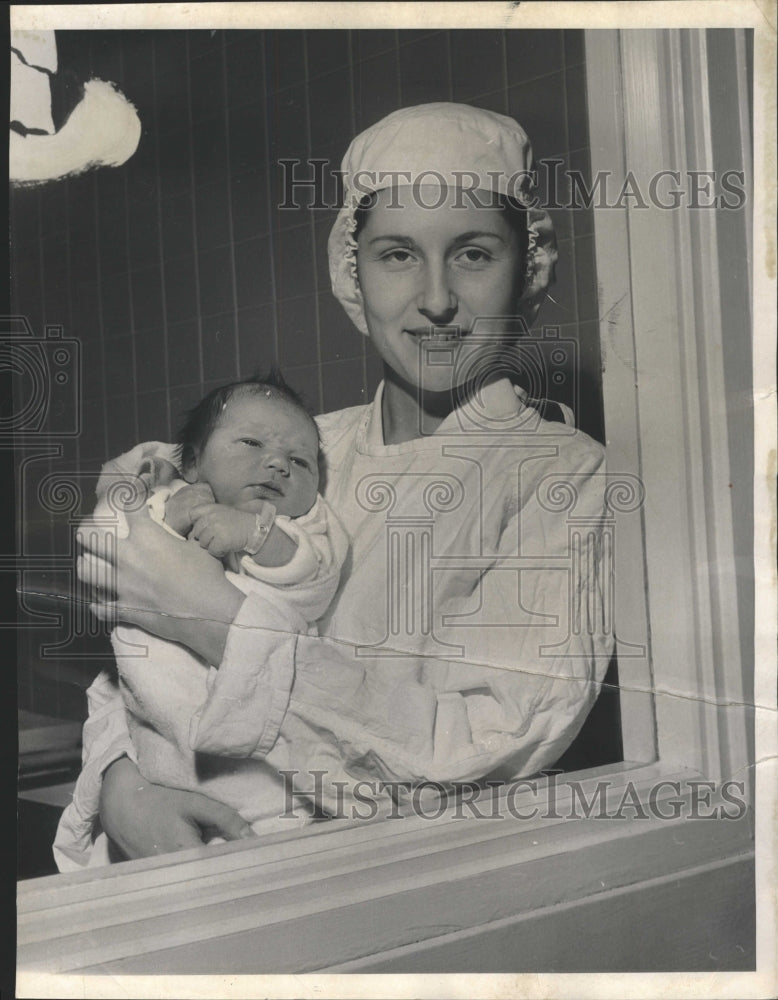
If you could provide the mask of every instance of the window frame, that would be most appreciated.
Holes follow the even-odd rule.
[[[647,496],[639,514],[619,521],[614,568],[620,584],[615,590],[625,763],[573,775],[589,790],[598,779],[610,782],[615,794],[632,780],[644,798],[659,781],[681,781],[687,804],[694,779],[718,781],[748,773],[750,759],[740,636],[734,564],[732,499],[727,489],[729,462],[721,344],[723,327],[717,311],[716,213],[627,208],[595,212],[595,243],[602,315],[603,389],[609,472],[639,476]],[[171,885],[186,882],[193,911],[227,870],[241,882],[264,869],[269,882],[242,923],[229,912],[176,939],[195,962],[208,930],[232,956],[229,972],[239,973],[273,922],[286,921],[288,948],[269,957],[277,966],[295,953],[301,971],[369,971],[383,955],[398,959],[434,941],[448,940],[510,915],[491,907],[475,912],[474,924],[451,927],[469,877],[478,873],[486,890],[499,895],[507,872],[519,866],[536,888],[528,910],[516,902],[513,918],[587,899],[607,884],[614,891],[640,882],[752,856],[753,820],[748,812],[739,822],[661,821],[616,825],[595,820],[522,822],[505,831],[505,850],[491,866],[484,856],[499,834],[489,823],[472,824],[467,832],[448,816],[425,826],[419,817],[395,824],[309,828],[295,837],[195,851],[23,883],[20,887],[20,963],[29,955],[36,970],[48,944],[61,936],[63,918],[74,934],[99,896],[124,897],[114,917],[125,929],[107,950],[70,951],[68,968],[103,972],[154,971],[159,939],[143,930],[150,913],[176,914]],[[592,174],[608,169],[618,191],[629,163],[642,189],[652,174],[671,163],[681,170],[704,167],[710,144],[705,32],[587,30],[585,34]],[[417,919],[386,932],[364,925],[365,902],[414,914]],[[327,922],[328,914],[338,924],[338,951],[321,952],[320,939],[305,932],[312,918]],[[454,852],[446,866],[419,868],[416,838],[427,841],[426,857]],[[302,875],[331,901],[324,906],[301,888]],[[420,913],[421,890],[433,894],[434,907]],[[677,850],[681,833],[698,851]],[[535,795],[520,800],[544,803],[543,783]],[[393,874],[402,863],[411,865],[403,881]],[[127,964],[117,963],[116,948],[125,948]],[[644,645],[651,658],[632,655]],[[685,77],[684,59],[694,68]]]
[[[746,702],[741,665],[740,629],[750,627],[738,617],[725,395],[717,254],[717,212],[684,208],[669,210],[631,205],[595,212],[595,243],[600,294],[604,405],[609,472],[637,474],[647,493],[640,520],[625,521],[616,546],[616,620],[624,640],[634,632],[650,646],[650,662],[630,659],[620,640],[618,647],[626,759],[650,760],[652,721],[658,759],[720,780],[748,769],[750,758],[745,712],[726,709]],[[681,172],[706,169],[712,163],[705,31],[586,31],[592,177],[605,170],[612,190],[619,193],[630,169],[640,191],[648,191],[651,178],[670,165]],[[748,146],[747,121],[741,118],[741,133],[733,136],[732,157],[750,171],[742,149]],[[645,581],[639,581],[633,567],[645,564]]]
[[[18,958],[21,970],[49,976],[250,974],[372,971],[388,962],[402,973],[404,956],[447,945],[499,923],[531,921],[534,916],[671,876],[680,886],[689,874],[750,860],[750,814],[715,822],[703,817],[689,818],[688,768],[675,773],[657,763],[613,765],[571,775],[590,802],[597,782],[604,782],[607,817],[569,820],[573,791],[565,784],[556,785],[553,802],[557,818],[548,817],[548,782],[518,791],[499,818],[471,823],[453,810],[433,820],[418,814],[399,820],[337,821],[309,826],[297,835],[269,835],[257,843],[235,843],[21,882],[18,888]],[[616,814],[630,784],[643,802],[661,782],[657,810],[670,816],[672,799],[685,803],[679,816],[663,819],[655,814],[634,823]],[[518,950],[516,971],[532,971],[532,956]],[[540,815],[517,822],[513,811],[528,815],[535,806]]]

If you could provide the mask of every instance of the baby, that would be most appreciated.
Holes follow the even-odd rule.
[[[261,596],[271,624],[266,634],[267,657],[256,665],[258,685],[277,645],[304,631],[311,632],[333,598],[348,545],[346,534],[318,492],[318,431],[314,421],[278,374],[272,373],[215,389],[190,411],[180,433],[174,459],[181,475],[164,485],[154,485],[148,501],[151,516],[180,537],[192,538],[224,563],[229,580],[247,594]],[[136,760],[143,777],[157,784],[199,791],[236,809],[259,832],[290,827],[277,821],[285,806],[282,779],[267,763],[251,757],[255,735],[239,706],[222,697],[216,706],[210,703],[219,672],[180,645],[162,640],[135,627],[118,626],[111,637]],[[158,479],[171,464],[159,458],[152,461],[150,479]]]
[[[178,437],[175,459],[183,476],[156,490],[149,504],[152,516],[180,535],[191,536],[213,555],[223,560],[227,569],[274,583],[300,583],[322,573],[313,544],[319,532],[308,530],[317,523],[324,501],[317,496],[319,439],[316,424],[277,372],[221,387],[211,392],[190,411]],[[167,464],[156,465],[157,475]]]

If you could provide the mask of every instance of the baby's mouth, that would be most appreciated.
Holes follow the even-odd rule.
[[[274,482],[268,482],[266,483],[252,484],[252,488],[256,494],[258,498],[265,500],[274,500],[285,495],[280,485]]]

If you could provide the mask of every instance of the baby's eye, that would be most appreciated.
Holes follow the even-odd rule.
[[[250,438],[241,438],[239,442],[253,447],[262,447],[262,442],[256,439]]]
[[[305,459],[293,456],[291,459],[292,463],[307,470],[310,469],[310,464]]]

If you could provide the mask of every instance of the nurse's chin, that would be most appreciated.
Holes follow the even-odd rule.
[[[457,380],[453,381],[449,378],[441,377],[443,378],[418,378],[413,381],[417,390],[426,394],[432,394],[441,396],[457,392],[466,384],[466,382]]]
[[[486,353],[475,344],[458,341],[447,344],[443,341],[430,346],[429,350],[423,350],[418,358],[413,382],[430,391],[451,391],[474,381],[479,382],[483,379],[484,375],[494,364],[494,352]]]

